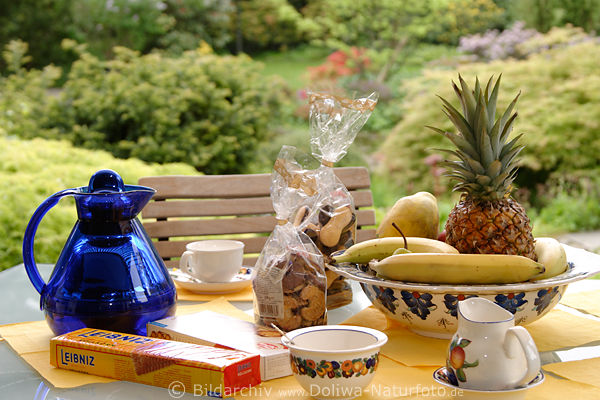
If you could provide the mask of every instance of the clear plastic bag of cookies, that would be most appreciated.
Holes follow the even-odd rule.
[[[312,155],[322,164],[315,171],[314,175],[317,185],[319,194],[313,205],[315,211],[309,219],[305,221],[303,227],[318,231],[318,235],[310,235],[324,256],[326,263],[331,261],[330,254],[338,250],[347,248],[354,244],[356,237],[356,213],[352,196],[344,185],[334,173],[333,166],[347,154],[347,150],[354,140],[357,134],[369,118],[377,103],[378,93],[373,93],[368,96],[355,99],[346,98],[330,94],[318,93],[309,93],[309,118]]]
[[[333,166],[345,156],[349,147],[353,142],[357,134],[369,118],[377,103],[378,93],[372,93],[368,96],[355,99],[344,98],[336,95],[311,92],[309,96],[309,116],[312,158],[290,146],[284,146],[280,152],[274,168],[276,187],[295,191],[294,204],[289,205],[289,209],[296,209],[292,218],[295,225],[310,237],[324,256],[325,263],[331,262],[330,253],[350,247],[356,241],[356,212],[352,195],[334,172]]]
[[[326,285],[327,281],[322,254],[310,238],[294,224],[292,217],[296,215],[298,208],[310,205],[314,202],[315,186],[314,171],[302,170],[298,164],[282,169],[279,157],[272,178],[271,195],[278,222],[268,239],[256,263],[256,276],[253,282],[255,323],[269,327],[274,324],[284,331],[315,325],[327,324],[326,299]],[[284,147],[279,155],[285,158],[296,151],[293,147]]]
[[[318,194],[312,205],[312,209],[300,226],[315,243],[323,255],[326,264],[332,261],[330,255],[334,252],[352,246],[356,240],[356,212],[352,195],[345,186],[334,173],[333,166],[345,156],[349,147],[370,116],[377,103],[378,94],[372,92],[369,96],[353,99],[323,93],[309,93],[309,117],[312,155],[320,162],[320,166],[313,172]],[[352,302],[351,292],[345,280],[328,270],[328,285],[329,307],[332,308]],[[307,210],[299,209],[299,215]],[[295,216],[296,221],[301,217]]]

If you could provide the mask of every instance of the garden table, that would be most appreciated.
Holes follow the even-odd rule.
[[[200,397],[187,393],[176,397],[165,389],[123,381],[106,383],[95,383],[68,389],[55,388],[19,356],[15,353],[6,340],[0,339],[0,398],[13,399],[33,399],[37,400],[52,399],[163,399],[178,398],[191,399]],[[39,295],[29,281],[22,264],[0,272],[0,290],[2,301],[0,305],[0,325],[39,320],[43,319],[43,315],[39,308]],[[600,360],[600,336],[596,342],[592,341],[581,346],[574,346],[556,351],[541,352],[543,363],[587,359],[596,362]],[[329,323],[337,324],[362,311],[371,304],[356,282],[352,282],[354,298],[351,304],[328,312]],[[600,280],[589,279],[568,285],[567,294],[584,291],[595,294],[600,301]],[[594,397],[579,396],[579,400],[587,398],[600,398],[600,380],[596,379],[596,385],[559,379],[554,382],[564,382],[565,388],[587,387]],[[290,388],[291,392],[268,392],[270,398],[301,398],[301,389],[292,379]],[[578,311],[564,305],[560,304],[555,308],[572,313],[593,323],[600,323],[600,317]],[[390,364],[396,365],[399,369],[393,384],[402,385],[407,376],[406,367],[392,361],[380,368],[390,368]],[[436,398],[430,390],[417,395],[399,390],[397,396],[413,395],[405,398]],[[234,302],[234,306],[250,314],[252,306],[251,302]],[[40,271],[45,280],[50,276],[52,265],[40,265]],[[430,385],[436,385],[432,378]]]

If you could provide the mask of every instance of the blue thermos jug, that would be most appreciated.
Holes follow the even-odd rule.
[[[140,222],[136,217],[155,193],[154,189],[142,186],[124,185],[121,177],[115,171],[101,169],[92,176],[87,187],[68,189],[53,194],[37,208],[26,228],[23,245],[23,259],[28,276],[41,296],[40,306],[49,325],[56,335],[85,327],[145,335],[147,322],[161,319],[174,314],[176,306],[176,289],[165,266]],[[74,196],[78,217],[47,283],[40,276],[34,258],[34,238],[38,225],[45,214],[64,196]]]

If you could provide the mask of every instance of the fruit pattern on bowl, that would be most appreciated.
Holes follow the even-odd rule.
[[[373,379],[379,364],[381,347],[388,341],[387,337],[384,333],[377,330],[365,327],[346,325],[323,325],[303,328],[291,331],[288,335],[281,338],[282,344],[289,348],[291,367],[294,376],[298,382],[313,398],[322,399],[348,399],[360,396],[365,388]]]
[[[470,297],[484,297],[496,303],[514,315],[516,325],[523,325],[531,323],[545,315],[559,302],[569,283],[583,279],[600,271],[600,258],[582,250],[565,246],[570,260],[566,271],[554,277],[537,281],[510,284],[484,285],[453,285],[418,283],[396,281],[378,277],[365,264],[359,267],[355,264],[342,263],[329,266],[334,272],[360,282],[363,290],[375,307],[392,319],[396,320],[415,332],[423,335],[444,338],[450,338],[457,328],[457,308],[458,302]]]
[[[311,359],[306,359],[296,356],[290,356],[291,360],[291,365],[293,373],[301,375],[307,375],[314,378],[317,375],[322,378],[329,378],[333,379],[342,377],[347,378],[354,376],[360,376],[374,373],[377,369],[379,362],[379,352],[367,357],[342,360],[320,360],[318,363]]]
[[[515,315],[515,324],[521,325],[530,323],[538,319],[558,303],[567,286],[555,286],[532,291],[508,292],[485,294],[445,293],[434,293],[425,291],[405,290],[361,283],[363,290],[374,306],[392,318],[406,325],[415,332],[429,336],[448,338],[454,333],[458,325],[456,313],[456,309],[458,302],[470,297],[483,297],[493,301]]]

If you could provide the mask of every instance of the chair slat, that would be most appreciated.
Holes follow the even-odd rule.
[[[207,200],[186,200],[164,201],[157,201],[149,203],[144,209],[142,213],[143,218],[164,218],[179,217],[222,216],[269,214],[274,212],[271,199],[268,197],[260,197],[258,198],[250,198]]]
[[[160,238],[190,236],[251,233],[266,233],[271,232],[276,222],[275,216],[260,216],[258,217],[247,217],[220,219],[200,220],[181,220],[167,221],[147,222],[144,226],[150,237]]]
[[[139,183],[140,185],[152,187],[157,190],[154,200],[173,198],[228,198],[259,197],[268,195],[270,191],[270,175],[266,174],[247,174],[245,175],[209,175],[187,176],[168,176],[146,177],[140,178]]]
[[[372,191],[362,190],[360,191],[350,191],[350,193],[353,197],[356,209],[357,208],[370,207],[374,204],[373,202]]]
[[[371,184],[370,180],[370,176],[367,168],[363,167],[339,167],[333,169],[337,177],[343,182],[347,189],[351,191],[361,189],[369,189]]]
[[[245,174],[243,175],[225,175],[169,176],[145,177],[139,179],[139,185],[152,187],[158,191],[153,199],[158,200],[170,198],[234,198],[267,196],[270,192],[271,174]],[[366,189],[370,187],[370,179],[367,168],[362,167],[343,167],[334,169],[335,173],[349,190]]]
[[[271,197],[260,197],[258,198],[222,199],[186,200],[160,201],[154,201],[148,204],[143,210],[142,214],[143,218],[161,218],[205,216],[224,216],[245,215],[268,214],[274,213]],[[368,207],[373,205],[372,195],[370,191],[355,191],[350,192],[354,199],[356,208],[364,207]]]
[[[197,238],[194,240],[174,240],[153,242],[156,248],[162,258],[167,258],[180,257],[185,250],[187,244],[196,240],[202,240],[202,238]],[[234,239],[245,243],[244,252],[245,254],[260,253],[267,239],[267,236],[260,236],[262,237],[242,238],[236,238]]]
[[[157,238],[210,235],[253,233],[268,233],[272,231],[276,223],[275,216],[257,216],[255,217],[246,217],[215,219],[200,219],[174,220],[150,222],[143,224],[150,237]],[[360,226],[370,226],[375,224],[375,214],[373,210],[357,210],[357,224]]]
[[[258,256],[247,256],[249,257],[244,257],[243,261],[243,265],[247,266],[254,267],[258,258]]]
[[[375,230],[369,230],[367,231],[358,231],[359,240],[357,241],[362,241],[375,238]],[[243,264],[247,266],[255,266],[256,261],[259,257],[255,255],[250,255],[248,256],[244,256]],[[171,268],[175,268],[179,266],[179,258],[168,260],[164,261],[167,267]]]
[[[191,242],[204,239],[200,237],[193,240],[174,240],[153,242],[161,257],[165,259],[179,257],[185,250],[186,245]],[[255,254],[261,252],[268,237],[266,236],[258,236],[260,237],[242,238],[234,238],[236,240],[242,241],[245,245],[244,250],[245,254]],[[357,232],[357,242],[371,239],[376,237],[375,229],[359,229]]]
[[[141,178],[138,184],[155,188],[157,192],[152,201],[143,209],[144,226],[150,237],[160,240],[153,243],[168,267],[177,267],[179,258],[185,249],[186,244],[192,241],[218,237],[229,238],[243,241],[245,245],[244,265],[253,266],[276,222],[270,196],[271,174],[248,174],[243,175],[158,176]],[[353,197],[357,210],[357,242],[376,238],[375,223],[375,212],[372,208],[373,201],[368,170],[363,167],[334,168],[336,174],[348,189]],[[245,234],[257,234],[250,237]]]
[[[377,237],[376,233],[376,229],[361,229],[357,231],[357,243],[376,238]]]
[[[376,224],[375,212],[373,209],[361,210],[360,209],[356,211],[357,219],[357,226],[359,227],[368,226],[372,226]]]

